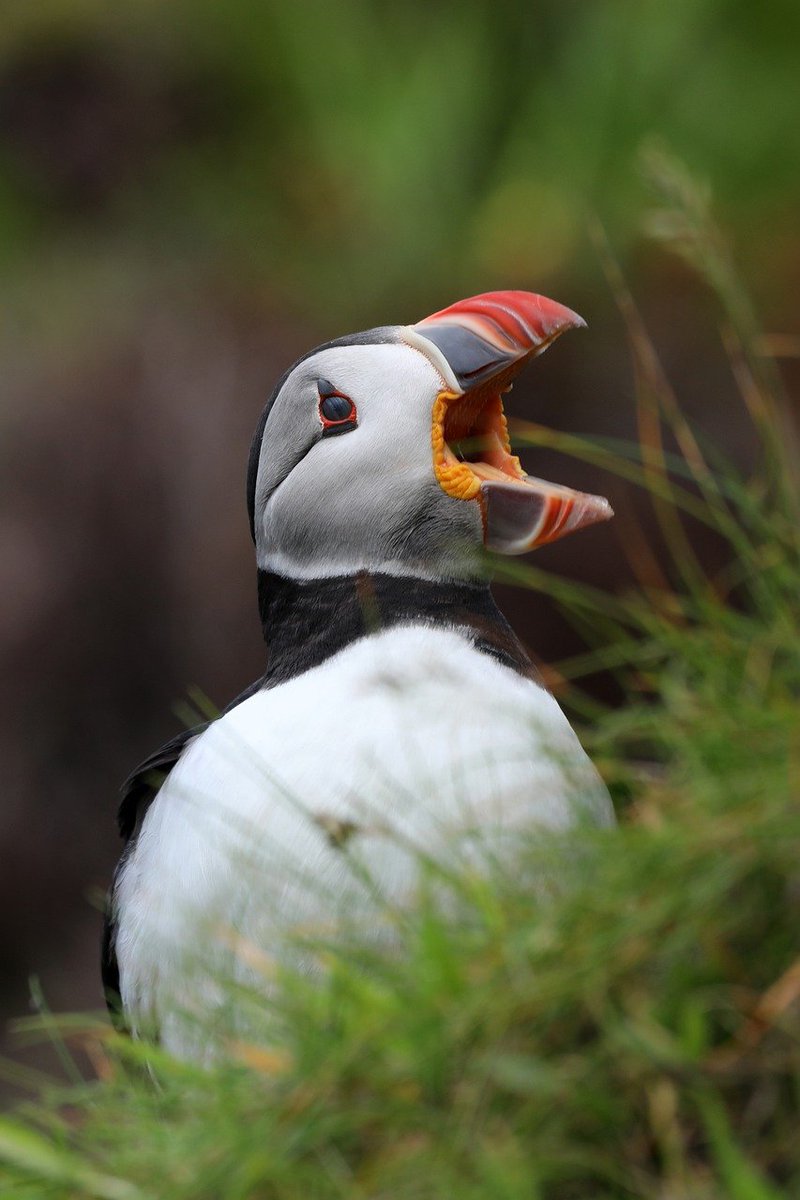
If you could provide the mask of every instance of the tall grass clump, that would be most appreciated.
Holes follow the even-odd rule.
[[[633,594],[615,598],[517,566],[518,581],[552,592],[592,639],[586,653],[560,666],[562,697],[584,720],[584,737],[621,806],[620,829],[550,838],[519,847],[513,874],[499,861],[488,879],[465,873],[445,881],[459,903],[442,906],[424,891],[388,951],[347,934],[316,947],[327,968],[315,985],[284,968],[265,1001],[243,992],[254,1032],[209,1070],[182,1064],[111,1033],[99,1020],[60,1021],[62,1053],[78,1040],[92,1057],[98,1078],[48,1085],[0,1126],[0,1194],[27,1197],[185,1200],[474,1198],[771,1200],[800,1194],[798,1087],[800,1080],[800,524],[793,427],[788,406],[704,192],[659,150],[650,151],[646,165],[661,198],[652,231],[684,256],[713,290],[738,390],[754,427],[758,458],[745,479],[709,452],[686,421],[600,232],[596,240],[629,332],[636,378],[640,441],[635,450],[588,443],[531,426],[517,427],[519,442],[556,445],[614,470],[650,493],[665,555],[636,563],[642,582]],[[604,709],[580,690],[581,676],[600,669],[615,673],[625,690],[625,703]],[[711,573],[695,548],[702,525],[724,553]]]

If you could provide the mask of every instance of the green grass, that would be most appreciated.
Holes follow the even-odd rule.
[[[246,994],[255,1034],[231,1048],[231,1061],[204,1072],[115,1036],[91,1018],[60,1022],[67,1047],[74,1039],[89,1047],[101,1078],[48,1087],[0,1126],[0,1195],[27,1197],[186,1200],[474,1198],[768,1200],[800,1194],[800,1141],[797,1136],[800,1071],[800,538],[788,411],[771,365],[758,354],[758,330],[701,192],[661,155],[649,164],[662,199],[660,229],[713,286],[732,363],[763,452],[748,480],[714,463],[685,423],[634,307],[598,234],[612,284],[628,323],[639,390],[641,445],[629,453],[562,439],[562,448],[591,456],[650,490],[667,553],[629,597],[609,597],[517,565],[515,578],[551,592],[594,639],[584,655],[561,667],[561,697],[584,720],[583,735],[620,805],[619,830],[530,840],[513,871],[449,879],[458,916],[444,917],[432,890],[399,925],[400,949],[383,952],[346,935],[321,948],[328,970],[315,986],[285,969],[270,1004]],[[684,514],[710,524],[729,549],[726,568],[710,578],[688,540]],[[580,676],[601,668],[614,670],[627,693],[624,705],[603,709],[580,691]],[[663,427],[669,428],[681,454],[666,453]],[[528,427],[521,435],[540,442],[556,435]]]

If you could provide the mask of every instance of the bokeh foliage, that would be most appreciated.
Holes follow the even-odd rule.
[[[625,601],[527,569],[517,577],[564,602],[592,645],[561,668],[561,695],[590,720],[583,732],[626,817],[618,834],[567,847],[562,883],[545,906],[524,874],[488,889],[455,880],[471,915],[456,937],[423,902],[407,929],[406,957],[378,962],[347,946],[334,948],[328,985],[316,990],[286,978],[278,1047],[272,1011],[261,1043],[239,1048],[240,1063],[209,1075],[159,1061],[160,1091],[141,1073],[141,1053],[91,1021],[84,1036],[102,1079],[62,1088],[30,1078],[43,1096],[0,1127],[3,1194],[34,1198],[409,1196],[770,1200],[797,1192],[798,998],[798,593],[800,561],[790,413],[703,195],[668,167],[658,231],[686,254],[716,294],[727,346],[761,451],[759,469],[745,480],[724,466],[724,440],[699,446],[636,323],[631,326],[642,447],[631,456],[518,426],[532,446],[558,445],[643,484],[654,500],[666,565],[640,555],[641,588]],[[800,139],[799,8],[787,0],[756,6],[735,0],[408,3],[119,0],[44,0],[5,8],[0,23],[0,248],[9,318],[0,331],[9,360],[78,357],[130,328],[155,296],[274,316],[273,334],[288,313],[332,334],[362,323],[416,318],[427,307],[494,286],[596,288],[604,239],[586,237],[587,218],[598,216],[629,273],[635,271],[644,186],[635,164],[642,139],[661,138],[714,186],[726,227],[770,317],[783,311],[797,274]],[[626,703],[607,710],[565,683],[602,667],[625,686]],[[687,511],[727,548],[710,574],[683,533]],[[683,282],[660,281],[680,322]]]
[[[622,458],[595,446],[606,467],[642,483],[659,515],[678,586],[649,578],[626,598],[614,598],[522,566],[516,578],[550,592],[585,621],[626,691],[624,705],[594,709],[585,736],[620,804],[620,829],[522,838],[513,870],[434,872],[410,910],[397,914],[398,947],[367,946],[357,932],[306,934],[325,968],[319,981],[280,967],[258,948],[247,947],[248,961],[263,962],[269,995],[236,993],[257,1021],[252,1037],[229,1039],[227,1061],[210,1070],[179,1064],[157,1050],[121,1039],[90,1018],[64,1019],[62,1032],[87,1046],[101,1078],[85,1083],[56,1035],[72,1084],[58,1088],[31,1081],[41,1097],[0,1126],[0,1179],[10,1194],[45,1199],[164,1200],[359,1197],[423,1200],[453,1196],[530,1200],[772,1200],[796,1194],[800,1181],[797,1128],[800,1075],[800,952],[796,909],[800,885],[800,632],[796,599],[800,577],[800,492],[776,430],[785,400],[742,315],[751,311],[702,194],[678,165],[662,157],[650,164],[662,194],[658,228],[717,287],[716,294],[743,400],[761,444],[757,464],[746,479],[717,463],[712,471],[631,308],[627,315],[639,386],[642,443]],[[684,538],[683,516],[696,510],[728,545],[728,563],[722,572],[705,573]],[[681,453],[666,455],[661,438],[670,428]],[[593,670],[591,652],[568,673]]]
[[[122,1],[112,7],[95,0],[44,0],[39,5],[6,6],[0,26],[0,67],[7,97],[0,143],[0,252],[7,276],[25,284],[27,301],[69,309],[78,296],[96,323],[167,278],[191,287],[200,278],[340,329],[379,313],[415,316],[418,304],[500,285],[546,287],[553,278],[580,277],[594,267],[584,231],[587,213],[599,214],[617,244],[628,247],[635,236],[642,189],[633,164],[643,137],[662,136],[693,169],[713,180],[751,276],[760,286],[767,230],[772,250],[770,285],[785,285],[785,253],[800,195],[800,83],[796,66],[800,16],[791,0],[759,6],[728,0],[625,0],[420,2],[227,0]]]

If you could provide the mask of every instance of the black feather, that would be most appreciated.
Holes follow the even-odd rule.
[[[466,630],[474,646],[514,671],[542,683],[535,666],[496,605],[487,583],[435,581],[368,573],[299,582],[258,571],[259,608],[268,651],[267,672],[225,707],[225,714],[263,688],[275,687],[313,668],[362,637],[401,624],[421,624]],[[102,978],[108,1005],[116,1025],[125,1027],[119,993],[119,972],[115,949],[114,892],[119,874],[133,848],[151,803],[188,744],[211,724],[206,721],[178,734],[138,765],[123,785],[117,823],[126,843],[108,895],[102,946]]]
[[[119,831],[125,843],[122,855],[116,867],[106,898],[101,949],[101,976],[106,1002],[114,1024],[122,1030],[125,1026],[120,996],[120,979],[115,947],[116,930],[114,904],[116,884],[127,859],[134,847],[148,810],[165,780],[190,741],[207,729],[211,722],[206,721],[179,733],[140,763],[123,783],[117,817]],[[225,709],[225,713],[255,694],[264,684],[263,676],[237,696]]]

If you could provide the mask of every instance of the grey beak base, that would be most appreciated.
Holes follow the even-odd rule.
[[[430,324],[414,331],[433,344],[444,357],[462,390],[466,391],[494,376],[522,356],[518,353],[506,353],[464,326],[442,322],[437,325]]]

